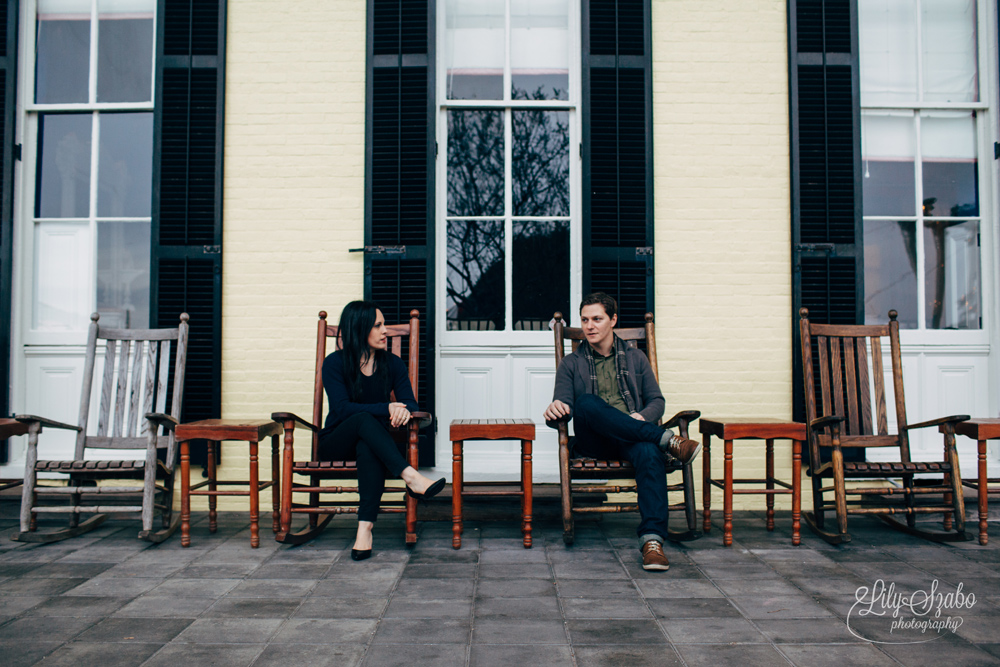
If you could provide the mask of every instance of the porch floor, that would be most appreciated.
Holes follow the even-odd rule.
[[[137,521],[112,520],[90,534],[51,545],[31,546],[10,541],[18,502],[0,502],[0,662],[6,665],[143,665],[210,664],[223,666],[308,665],[353,666],[430,665],[717,665],[975,665],[1000,663],[1000,533],[996,528],[987,548],[974,541],[946,547],[897,533],[873,518],[852,519],[853,543],[833,548],[815,537],[803,523],[801,547],[790,546],[790,513],[778,512],[776,531],[765,530],[763,512],[737,512],[732,548],[721,547],[721,511],[711,533],[693,542],[667,545],[669,572],[645,573],[635,542],[635,515],[621,515],[577,523],[576,545],[563,546],[561,524],[544,511],[534,527],[534,549],[522,549],[516,521],[467,521],[462,550],[452,550],[450,522],[422,521],[416,547],[403,546],[401,517],[383,517],[376,526],[374,558],[357,564],[349,558],[355,520],[338,516],[319,539],[295,548],[271,541],[268,515],[259,550],[249,548],[249,518],[243,513],[221,513],[218,533],[209,535],[206,514],[195,515],[191,548],[181,548],[178,534],[159,546],[137,540]],[[962,617],[956,631],[892,630],[890,616],[861,618],[853,608],[856,590],[880,579],[901,593],[930,589],[936,579],[943,594],[961,589],[976,598],[973,606],[945,602],[940,619]],[[427,516],[446,514],[441,506]]]

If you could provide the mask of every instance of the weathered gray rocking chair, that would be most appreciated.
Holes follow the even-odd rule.
[[[170,536],[179,524],[180,514],[172,511],[176,454],[174,428],[179,422],[183,393],[188,334],[188,314],[181,314],[178,329],[101,329],[97,312],[91,316],[81,394],[78,426],[29,415],[19,415],[15,418],[28,426],[28,443],[19,530],[11,538],[18,541],[48,543],[79,535],[101,525],[109,512],[142,512],[142,529],[139,538],[158,543]],[[38,460],[38,436],[44,427],[77,431],[74,460]],[[87,435],[98,341],[106,341],[97,434]],[[41,532],[35,528],[38,513],[69,514],[69,526],[60,530]],[[68,473],[66,485],[38,486],[38,473]],[[129,495],[142,500],[140,505],[100,504],[100,497]],[[69,504],[38,505],[39,495],[69,497]],[[98,480],[142,480],[142,486],[97,485]],[[176,362],[170,379],[170,341],[176,341]],[[107,453],[93,450],[120,450],[120,458],[98,458]],[[154,531],[154,513],[160,510],[162,527]],[[83,495],[96,499],[93,505],[81,505]],[[79,515],[85,512],[96,514],[81,523]],[[165,414],[171,384],[170,412]],[[159,450],[165,450],[165,459],[158,458]]]

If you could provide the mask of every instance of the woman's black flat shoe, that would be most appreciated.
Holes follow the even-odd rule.
[[[413,491],[407,486],[406,489],[408,494],[420,501],[425,501],[441,492],[444,487],[446,482],[445,478],[440,478],[440,479],[432,483],[424,492],[419,494]]]
[[[361,561],[370,558],[372,554],[372,549],[362,550],[354,549],[352,548],[351,552],[351,556],[352,560],[357,561]]]

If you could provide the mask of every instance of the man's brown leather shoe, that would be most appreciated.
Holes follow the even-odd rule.
[[[702,446],[700,442],[675,435],[671,438],[667,444],[666,452],[683,464],[689,463],[695,459],[699,453]]]
[[[665,571],[669,569],[669,562],[663,551],[661,543],[655,540],[649,540],[642,546],[643,564],[643,569],[655,571]]]

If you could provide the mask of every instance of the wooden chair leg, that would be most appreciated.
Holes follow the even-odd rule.
[[[843,467],[843,454],[840,447],[835,447],[832,454],[835,491],[836,513],[838,532],[842,536],[847,534],[847,517],[845,477]]]

